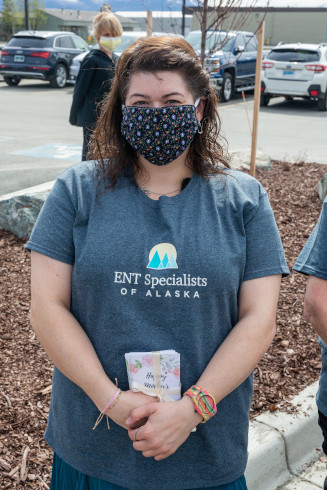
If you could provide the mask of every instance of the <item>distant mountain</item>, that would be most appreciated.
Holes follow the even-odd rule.
[[[103,4],[107,3],[111,4],[112,10],[113,12],[118,11],[139,11],[150,10],[154,11],[169,10],[179,11],[182,7],[182,0],[44,0],[45,8],[55,8],[76,9],[94,11],[98,11]]]

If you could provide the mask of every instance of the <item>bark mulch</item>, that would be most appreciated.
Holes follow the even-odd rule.
[[[48,412],[51,387],[52,366],[30,327],[28,319],[30,296],[29,286],[30,256],[22,249],[25,241],[17,238],[10,233],[0,230],[0,353],[1,359],[0,382],[0,489],[45,489],[50,487],[51,462],[52,452],[43,439]],[[320,352],[314,330],[302,319],[302,307],[306,280],[301,274],[293,273],[290,277],[283,280],[281,290],[277,321],[278,331],[272,345],[254,372],[254,394],[251,413],[252,418],[267,410],[275,411],[280,402],[284,410],[292,410],[289,400],[308,385],[318,379],[321,366]],[[316,191],[316,185],[326,171],[326,166],[315,164],[290,164],[283,162],[274,162],[271,170],[258,169],[256,176],[268,192],[282,238],[290,269],[317,221],[321,207]]]

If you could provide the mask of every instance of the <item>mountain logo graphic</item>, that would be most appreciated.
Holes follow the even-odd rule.
[[[177,260],[177,255],[176,248],[172,244],[166,243],[161,243],[154,246],[151,250],[149,254],[149,262],[146,268],[155,269],[178,269]]]

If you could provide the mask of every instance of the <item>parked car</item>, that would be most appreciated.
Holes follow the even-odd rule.
[[[21,31],[14,35],[6,45],[1,49],[0,74],[4,76],[4,81],[9,85],[13,86],[18,85],[21,79],[35,79],[49,81],[51,86],[55,88],[63,88],[70,76],[70,69],[73,58],[80,53],[86,54],[89,50],[88,44],[80,37],[73,33],[69,32],[35,31]]]
[[[119,57],[122,52],[131,44],[136,40],[141,37],[147,36],[147,31],[127,31],[122,34],[121,42],[115,49],[114,54]],[[74,83],[77,77],[82,61],[87,53],[82,53],[75,57],[72,62],[70,74],[70,80]],[[169,34],[161,32],[154,32],[152,36],[159,36],[176,35],[174,34]],[[98,49],[98,44],[96,42],[90,49]]]
[[[317,101],[317,108],[322,111],[327,111],[327,43],[315,44],[308,44],[296,43],[289,44],[279,43],[279,45],[272,49],[263,62],[261,93],[261,106],[267,106],[272,97],[281,96],[291,99],[294,97],[300,97]]]
[[[222,100],[229,101],[235,92],[254,89],[257,52],[257,38],[253,33],[244,31],[220,31],[208,30],[206,37],[206,43],[205,48],[207,56],[205,63],[205,68],[210,74],[212,85],[221,92]],[[200,57],[202,31],[191,31],[185,38],[191,45]]]

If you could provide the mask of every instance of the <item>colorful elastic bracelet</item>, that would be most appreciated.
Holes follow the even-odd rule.
[[[205,390],[195,385],[193,385],[184,393],[184,397],[186,395],[190,397],[194,404],[195,411],[201,415],[202,419],[202,423],[205,423],[217,413],[217,409],[216,404],[214,397]]]
[[[108,430],[110,430],[109,419],[107,412],[109,411],[115,406],[119,399],[122,393],[122,391],[118,388],[114,394],[111,398],[108,403],[104,409],[100,414],[97,419],[93,428],[93,430],[97,427],[102,420],[103,417],[106,416]]]

